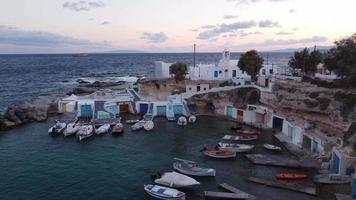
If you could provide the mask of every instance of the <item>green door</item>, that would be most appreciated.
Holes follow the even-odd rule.
[[[232,117],[232,111],[233,107],[231,106],[227,106],[226,111],[226,115]]]

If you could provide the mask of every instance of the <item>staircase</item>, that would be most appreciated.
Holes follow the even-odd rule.
[[[144,116],[144,120],[147,121],[152,121],[154,117],[153,114],[153,108],[154,104],[153,103],[149,103],[148,110],[146,114]]]

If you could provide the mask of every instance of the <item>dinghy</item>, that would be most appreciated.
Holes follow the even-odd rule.
[[[140,121],[131,126],[131,129],[134,131],[138,131],[142,129],[144,127],[145,121]]]
[[[129,124],[134,124],[140,121],[141,120],[135,119],[131,120],[126,120],[126,123]]]
[[[64,137],[66,137],[74,134],[77,133],[80,127],[80,125],[76,123],[69,123],[63,132]]]
[[[243,141],[250,141],[257,140],[258,138],[258,136],[256,135],[246,135],[238,136],[230,135],[226,135],[221,139],[228,140]]]
[[[112,130],[112,134],[117,135],[118,134],[122,134],[124,132],[124,128],[123,124],[119,122],[120,123],[118,123],[114,126]]]
[[[274,176],[278,179],[281,180],[299,180],[304,179],[308,176],[306,174],[302,173],[288,173],[280,172],[282,173],[278,173]]]
[[[148,184],[149,185],[144,185],[144,189],[146,193],[155,198],[165,200],[185,200],[185,193],[182,192],[175,189],[165,187],[161,186]]]
[[[109,132],[110,128],[110,124],[105,124],[99,127],[100,128],[95,129],[95,133],[98,135],[99,135]]]
[[[215,158],[232,158],[236,157],[236,152],[224,150],[213,150],[205,149],[202,151],[204,155]]]
[[[154,124],[153,121],[149,121],[145,122],[145,123],[143,127],[146,131],[150,131],[154,128]]]
[[[155,183],[166,186],[176,188],[186,187],[190,187],[195,185],[199,185],[200,183],[194,179],[188,176],[175,172],[166,172],[160,177],[154,180]]]
[[[177,171],[184,174],[194,176],[215,176],[216,174],[216,173],[215,169],[199,167],[197,163],[193,161],[190,161],[182,159],[175,158],[173,159],[177,161],[173,163],[173,168]]]
[[[180,126],[186,126],[187,125],[187,121],[186,117],[182,116],[178,118],[177,124]]]
[[[79,129],[76,135],[78,140],[80,141],[93,135],[94,131],[94,129],[92,125],[82,125]]]
[[[195,117],[197,116],[191,115],[190,117],[189,115],[188,122],[192,124],[195,123],[197,118]]]
[[[264,144],[264,148],[272,151],[278,151],[278,152],[282,150],[281,147],[269,144]]]
[[[237,133],[243,135],[257,135],[260,133],[258,131],[254,131],[242,130],[238,130]]]
[[[66,123],[61,123],[60,121],[56,120],[55,123],[55,125],[50,128],[49,127],[48,133],[51,135],[57,135],[63,132],[66,127]]]
[[[253,149],[254,147],[254,145],[239,144],[235,143],[226,143],[220,142],[218,143],[219,147],[220,150],[224,150],[231,151],[239,153],[247,152]]]

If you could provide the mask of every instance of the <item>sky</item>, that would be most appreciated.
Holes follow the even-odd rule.
[[[193,44],[197,44],[197,52],[219,52],[226,48],[232,51],[242,52],[252,49],[263,51],[292,48],[333,45],[333,42],[356,33],[356,0],[350,0],[87,0],[1,0],[0,13],[0,54],[17,53],[71,53],[102,52],[116,50],[136,50],[148,52],[192,52]]]

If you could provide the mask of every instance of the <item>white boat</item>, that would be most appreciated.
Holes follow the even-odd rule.
[[[218,145],[220,150],[224,150],[236,152],[240,153],[245,152],[247,152],[253,149],[254,147],[254,145],[239,144],[235,143],[227,143],[219,142]]]
[[[141,120],[135,119],[131,119],[133,120],[126,120],[125,122],[128,124],[134,124],[140,121]]]
[[[264,148],[265,148],[272,151],[281,151],[282,150],[281,147],[269,144],[264,144]]]
[[[145,121],[144,128],[147,132],[148,131],[152,130],[154,128],[154,124],[153,121],[147,121],[146,123]]]
[[[194,176],[215,176],[216,174],[216,173],[215,169],[199,167],[197,163],[193,161],[190,161],[182,159],[174,158],[177,161],[173,163],[173,168],[177,171],[184,174]]]
[[[110,124],[105,124],[99,127],[100,128],[95,129],[95,133],[98,135],[103,134],[109,132],[110,128]]]
[[[74,134],[77,133],[78,129],[79,131],[80,125],[76,123],[69,123],[63,132],[63,135],[66,137]]]
[[[146,193],[155,198],[165,200],[185,200],[185,193],[174,189],[161,186],[148,184],[149,185],[144,185],[144,189]]]
[[[195,185],[199,185],[200,183],[194,179],[188,176],[175,172],[166,172],[159,178],[155,179],[155,183],[166,186],[176,188],[186,187],[190,187]]]
[[[124,131],[124,125],[123,124],[119,122],[119,123],[116,124],[113,128],[111,132],[115,135],[116,134],[122,134]]]
[[[144,126],[145,125],[145,121],[141,120],[143,121],[140,121],[131,126],[131,128],[133,131],[137,131],[141,130]]]
[[[94,131],[94,129],[92,125],[82,125],[79,129],[76,135],[79,141],[80,141],[93,135]]]
[[[56,120],[55,123],[55,125],[50,128],[49,127],[48,133],[52,135],[56,135],[62,133],[66,127],[66,123],[61,123],[60,121]]]
[[[182,116],[178,118],[177,124],[180,126],[186,126],[188,122],[187,121],[186,117]]]
[[[195,117],[197,116],[192,115],[190,117],[189,115],[188,122],[191,123],[195,123],[197,118]]]

